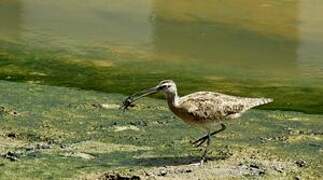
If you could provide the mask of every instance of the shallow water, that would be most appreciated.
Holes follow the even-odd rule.
[[[269,0],[227,1],[215,0],[199,1],[141,0],[137,1],[85,0],[81,2],[76,0],[0,0],[0,78],[6,80],[79,87],[109,92],[119,92],[128,94],[154,84],[163,79],[174,79],[178,83],[182,95],[197,90],[214,90],[244,96],[265,96],[272,97],[277,101],[267,108],[273,109],[294,110],[312,113],[323,113],[323,18],[323,2],[318,0],[287,0],[283,1]]]

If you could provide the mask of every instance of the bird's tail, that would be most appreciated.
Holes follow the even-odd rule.
[[[248,109],[258,106],[259,106],[273,102],[273,99],[269,98],[248,98],[249,100],[248,105]]]

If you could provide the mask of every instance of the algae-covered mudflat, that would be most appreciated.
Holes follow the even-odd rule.
[[[0,114],[1,138],[0,149],[0,179],[58,179],[62,178],[87,179],[114,177],[118,174],[123,177],[139,177],[143,179],[165,178],[184,179],[225,178],[229,179],[252,178],[287,178],[317,179],[322,178],[323,141],[322,122],[323,116],[292,112],[253,110],[247,113],[240,119],[229,124],[227,130],[217,136],[212,145],[211,160],[201,167],[189,165],[199,161],[200,152],[191,146],[190,141],[201,135],[200,131],[185,124],[169,112],[164,101],[148,98],[140,102],[131,111],[123,112],[118,109],[120,102],[125,96],[118,94],[110,94],[70,88],[0,81]]]

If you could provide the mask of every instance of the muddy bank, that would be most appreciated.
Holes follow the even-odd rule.
[[[269,178],[300,179],[318,179],[322,177],[323,129],[322,115],[311,115],[295,112],[268,111],[254,110],[247,113],[239,120],[228,124],[227,130],[219,134],[214,138],[209,155],[210,159],[201,167],[192,164],[199,162],[200,150],[191,146],[190,141],[200,136],[203,132],[188,126],[169,113],[165,101],[147,98],[140,102],[129,112],[122,112],[117,108],[124,96],[117,94],[110,94],[67,88],[21,83],[11,83],[0,80],[0,124],[1,128],[0,137],[0,179],[9,179],[13,177],[17,179],[63,178],[82,179],[128,179],[213,179]],[[16,171],[23,168],[25,171]]]

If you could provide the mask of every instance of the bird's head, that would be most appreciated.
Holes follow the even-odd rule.
[[[175,82],[171,80],[164,80],[160,82],[156,87],[156,88],[158,92],[162,92],[167,95],[170,94],[175,94],[177,92],[177,88]]]
[[[159,92],[163,92],[168,98],[171,97],[176,97],[177,95],[177,90],[175,82],[171,80],[163,80],[156,86],[136,93],[128,97],[123,102],[122,109],[127,109],[127,107],[131,105],[133,102],[146,96],[154,94]]]

